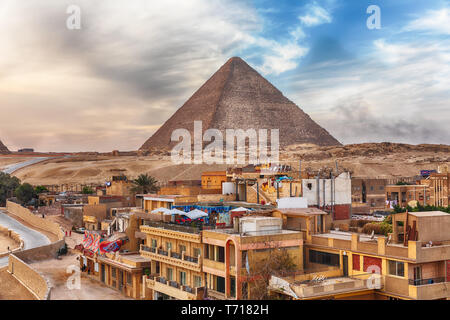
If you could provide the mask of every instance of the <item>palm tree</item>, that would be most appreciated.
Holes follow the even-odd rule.
[[[153,192],[157,192],[160,188],[156,185],[158,181],[153,177],[146,174],[140,174],[136,180],[135,178],[132,182],[134,186],[131,188],[132,192],[140,194],[144,194]]]

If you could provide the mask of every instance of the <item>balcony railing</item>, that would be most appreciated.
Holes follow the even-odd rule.
[[[182,225],[173,223],[165,222],[153,221],[149,220],[145,220],[143,225],[145,226],[163,229],[181,232],[196,234],[200,234],[202,230],[211,229],[213,228],[210,226],[205,226],[201,225],[197,226]]]
[[[428,285],[436,283],[440,283],[445,282],[445,277],[437,277],[437,278],[419,279],[413,280],[415,279],[409,279],[409,285],[417,286]]]
[[[189,256],[184,254],[184,251],[182,254],[174,252],[162,250],[163,249],[158,249],[153,247],[149,247],[144,245],[141,245],[141,251],[148,252],[150,252],[154,254],[161,255],[183,261],[191,262],[192,263],[199,264],[199,257],[195,257]]]

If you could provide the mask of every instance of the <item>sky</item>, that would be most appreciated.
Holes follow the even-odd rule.
[[[277,0],[242,1],[218,0],[162,1],[136,0],[124,2],[120,0],[26,0],[1,0],[0,8],[0,139],[11,151],[30,146],[38,151],[68,152],[87,151],[136,150],[222,65],[231,57],[239,55],[342,143],[383,142],[450,144],[450,0],[350,0],[346,1],[328,0],[283,1]],[[368,29],[367,22],[374,12],[366,9],[375,4],[380,10],[380,29]],[[80,29],[68,29],[66,20],[73,21],[73,11],[67,10],[73,4],[80,8]]]

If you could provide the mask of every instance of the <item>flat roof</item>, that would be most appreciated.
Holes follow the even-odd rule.
[[[321,215],[325,215],[329,214],[317,208],[311,207],[309,208],[275,208],[274,211],[278,211],[282,213],[282,214],[286,214],[300,216],[308,216]]]
[[[314,234],[314,236],[337,239],[342,240],[351,240],[352,233],[350,232],[349,232],[331,230],[327,233],[318,234]],[[371,236],[366,234],[360,233],[357,234],[360,236],[360,242],[363,241],[371,241],[376,243],[378,236],[379,235],[374,235],[374,239],[371,239]]]
[[[426,212],[409,212],[407,213],[413,216],[420,217],[433,217],[446,216],[450,216],[450,214],[440,211],[428,211]]]

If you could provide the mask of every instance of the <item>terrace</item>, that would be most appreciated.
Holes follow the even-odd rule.
[[[144,280],[147,287],[153,290],[181,300],[199,300],[203,298],[204,292],[204,287],[196,287],[194,288],[190,286],[181,284],[181,283],[172,280],[168,280],[164,277],[154,274],[152,275],[144,276]]]

